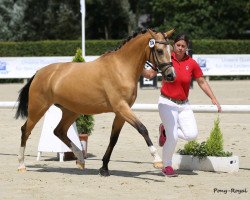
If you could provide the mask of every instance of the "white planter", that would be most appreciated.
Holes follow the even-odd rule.
[[[224,157],[217,157],[209,156],[205,158],[201,159],[198,159],[200,158],[189,155],[184,155],[174,154],[173,159],[173,166],[175,169],[184,170],[195,170],[204,171],[223,172],[230,172],[230,173],[239,171],[239,160],[238,156]]]

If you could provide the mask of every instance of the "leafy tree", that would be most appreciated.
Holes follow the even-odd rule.
[[[0,40],[3,41],[14,40],[18,40],[22,37],[20,32],[22,24],[24,18],[25,6],[25,0],[0,0],[0,14],[1,12],[0,19]]]
[[[80,9],[80,5],[79,0],[73,0],[69,1],[65,0],[43,0],[41,1],[27,0],[27,7],[25,13],[24,24],[23,28],[28,31],[23,35],[23,40],[31,40],[54,39],[77,39],[81,37],[81,26]]]
[[[0,0],[0,27],[1,25],[0,33],[0,37],[2,41],[13,40],[34,40],[57,39],[77,39],[81,38],[81,23],[80,8],[80,4],[79,0],[44,0],[40,1],[32,0]]]
[[[133,21],[134,23],[134,16],[132,12],[130,12],[130,6],[127,0],[86,0],[86,37],[93,39],[99,38],[106,39],[119,39],[124,37],[128,35],[128,33],[134,26]]]
[[[159,30],[164,30],[169,28],[174,27],[180,32],[187,32],[193,39],[198,38],[216,38],[221,39],[242,38],[246,30],[250,28],[249,10],[250,4],[248,0],[233,1],[219,0],[221,1],[215,0],[159,0],[153,0],[152,3],[153,12],[152,13],[152,25],[156,27],[160,27]]]
[[[136,25],[135,29],[146,28],[150,27],[150,15],[152,12],[151,1],[147,0],[129,0],[130,8],[131,8],[131,12],[134,14],[135,18],[135,22],[134,22]],[[146,21],[142,22],[140,21],[140,17],[142,17],[143,16],[147,18]],[[142,23],[141,25],[144,27],[140,27],[140,23]]]
[[[213,24],[214,25],[212,30],[213,32],[214,37],[221,38],[225,38],[236,39],[244,36],[247,29],[249,30],[250,28],[250,1],[248,0],[232,1],[220,0],[222,1],[211,1],[213,6],[213,10],[211,10],[211,16],[213,20],[213,22],[211,22],[211,26]]]
[[[45,15],[46,14],[45,12],[48,4],[48,0],[38,1],[27,0],[26,8],[23,23],[23,35],[22,40],[39,40],[43,39],[45,34],[44,33],[47,27],[43,24],[46,20]],[[24,31],[24,30],[28,30],[26,31]]]
[[[46,34],[49,39],[77,39],[81,38],[81,22],[80,9],[80,5],[79,0],[74,0],[74,2],[73,3],[69,1],[65,0],[63,1],[57,0],[53,0],[55,1],[49,1],[49,4],[46,10],[46,20],[43,25],[50,27],[51,28],[46,28],[47,34]]]
[[[245,32],[250,30],[250,0],[244,0],[232,1],[220,0],[86,0],[86,10],[85,31],[87,39],[120,39],[126,37],[142,27],[152,27],[162,31],[172,28],[176,28],[177,32],[187,32],[192,39],[207,39],[211,38],[222,39],[246,39],[250,36]],[[0,41],[12,40],[16,41],[25,40],[66,39],[81,39],[81,23],[80,0],[44,0],[40,1],[34,0],[0,0]],[[144,22],[140,19],[144,16]]]

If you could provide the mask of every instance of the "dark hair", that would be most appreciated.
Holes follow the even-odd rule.
[[[179,40],[183,40],[187,43],[187,47],[189,44],[189,40],[187,35],[183,33],[179,34],[175,37],[174,42],[175,43],[179,41]]]

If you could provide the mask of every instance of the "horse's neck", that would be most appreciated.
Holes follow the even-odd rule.
[[[140,35],[138,35],[138,36],[132,39],[127,43],[123,46],[116,52],[115,53],[123,63],[122,64],[121,66],[125,64],[126,65],[126,69],[128,69],[131,74],[131,76],[136,76],[136,78],[139,78],[141,74],[147,58],[146,57],[146,46],[148,42],[147,36],[144,34]]]

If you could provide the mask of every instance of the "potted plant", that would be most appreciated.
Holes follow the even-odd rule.
[[[93,131],[94,123],[94,119],[93,115],[79,115],[75,122],[80,141],[83,149],[84,154],[84,158],[88,157],[87,156],[87,147],[88,137],[91,133]],[[74,57],[72,61],[75,62],[85,62],[84,58],[82,56],[82,50],[79,48],[78,48]],[[71,159],[68,157],[72,157],[72,155],[65,155],[66,158],[64,159]],[[68,154],[74,154],[72,152],[68,152]],[[73,159],[75,159],[75,156],[73,155]]]
[[[220,122],[218,117],[214,122],[214,126],[210,133],[210,135],[208,139],[200,144],[196,141],[191,141],[186,144],[183,149],[178,150],[179,155],[175,155],[174,161],[176,165],[175,167],[180,169],[187,170],[195,170],[210,171],[233,172],[238,171],[239,167],[239,160],[237,156],[232,156],[232,152],[225,152],[223,148],[223,136],[219,124]]]
[[[76,125],[79,136],[79,138],[81,142],[84,152],[84,157],[87,158],[87,147],[88,137],[91,133],[93,129],[94,125],[94,120],[93,115],[80,115],[76,120]]]

